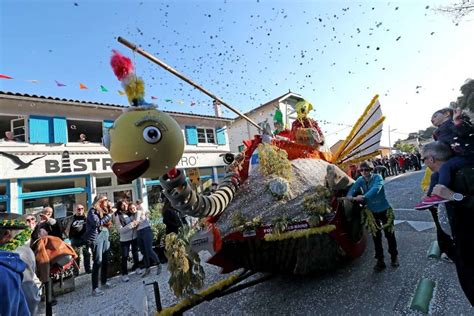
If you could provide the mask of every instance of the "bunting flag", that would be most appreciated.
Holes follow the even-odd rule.
[[[11,77],[6,75],[0,74],[0,78],[5,79],[14,79]]]
[[[118,94],[121,96],[124,96],[125,94],[126,93],[120,90],[118,90]]]
[[[87,86],[83,85],[85,84],[80,83],[79,85],[80,89],[88,89]]]
[[[56,79],[55,81],[57,86],[60,87],[65,87],[66,85],[57,81]]]
[[[191,106],[195,106],[196,104],[193,100],[190,105]]]
[[[33,84],[36,84],[40,82],[37,80],[27,80],[27,82],[29,82]]]
[[[151,99],[155,100],[159,99],[157,97],[153,96],[151,96]]]
[[[182,100],[178,100],[176,101],[178,104],[182,104],[180,105],[184,104],[184,101]]]
[[[105,87],[101,85],[100,84],[101,92],[108,92],[108,89]]]
[[[166,99],[163,101],[168,102],[172,102],[174,101],[170,99]]]

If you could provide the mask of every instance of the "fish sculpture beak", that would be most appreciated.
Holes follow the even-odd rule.
[[[125,181],[130,182],[136,179],[142,175],[149,169],[150,163],[148,159],[139,160],[126,162],[115,163],[112,165],[112,169],[115,175],[120,179]]]

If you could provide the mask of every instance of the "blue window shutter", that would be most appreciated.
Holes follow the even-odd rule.
[[[188,146],[189,145],[197,145],[198,143],[197,128],[194,126],[186,126],[185,129],[185,133]]]
[[[113,126],[114,122],[114,121],[105,120],[104,122],[103,120],[103,128],[105,129],[109,129]]]
[[[218,145],[225,145],[226,143],[225,132],[225,128],[216,128],[217,142]]]
[[[53,142],[56,143],[67,143],[68,138],[67,127],[67,123],[66,118],[62,117],[54,117],[53,120]]]
[[[52,140],[52,122],[51,118],[47,117],[37,116],[29,116],[29,137],[30,143],[50,143]]]

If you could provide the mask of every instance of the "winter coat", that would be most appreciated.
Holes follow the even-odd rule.
[[[351,197],[355,195],[361,188],[363,193],[367,207],[371,212],[375,213],[382,212],[389,208],[390,206],[386,198],[384,188],[383,180],[381,175],[372,173],[368,183],[362,175],[356,181],[351,187],[347,195],[347,196]]]
[[[22,275],[26,267],[26,265],[20,258],[19,254],[0,250],[0,295],[1,299],[0,310],[0,315],[31,315],[27,303],[22,287]]]

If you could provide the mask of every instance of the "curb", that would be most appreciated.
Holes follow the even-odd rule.
[[[440,259],[441,253],[441,251],[438,244],[437,240],[436,240],[432,242],[430,247],[427,253],[428,258],[436,259]]]
[[[428,315],[430,302],[433,296],[434,286],[435,288],[435,282],[430,280],[426,278],[422,278],[419,282],[415,292],[415,294],[411,302],[410,307],[411,309],[419,311]]]

